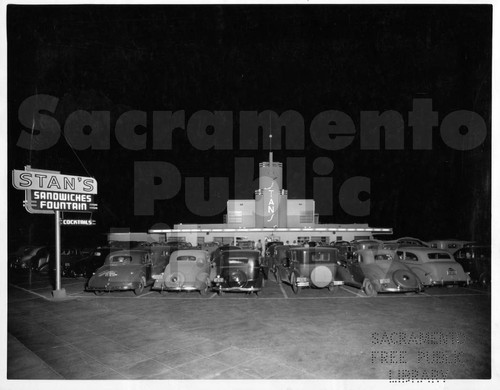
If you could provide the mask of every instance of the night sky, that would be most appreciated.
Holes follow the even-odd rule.
[[[375,227],[393,227],[394,237],[413,236],[426,240],[452,238],[490,242],[491,200],[491,6],[298,5],[166,6],[13,6],[7,7],[8,69],[8,232],[10,245],[52,242],[54,229],[53,216],[29,214],[23,207],[24,192],[12,188],[10,171],[27,165],[73,175],[94,176],[99,184],[99,211],[91,216],[98,222],[95,227],[63,228],[63,242],[90,246],[96,244],[110,228],[128,228],[132,231],[146,231],[156,223],[222,223],[224,211],[204,216],[191,212],[186,205],[186,180],[193,177],[228,177],[230,192],[215,191],[223,205],[228,198],[253,198],[254,184],[235,180],[236,159],[253,158],[256,176],[259,162],[267,160],[267,133],[258,137],[266,146],[253,151],[241,147],[242,138],[254,136],[240,131],[240,111],[297,111],[304,119],[304,148],[287,150],[285,142],[273,146],[275,160],[285,163],[287,158],[304,158],[305,168],[298,179],[305,182],[305,189],[287,187],[290,197],[314,197],[314,178],[332,178],[332,211],[315,201],[321,223],[366,223]],[[158,140],[153,137],[153,111],[184,110],[186,129],[189,119],[200,110],[232,112],[232,148],[224,150],[198,150],[183,130],[174,130],[171,148],[158,148]],[[138,162],[170,162],[181,174],[181,186],[176,197],[155,202],[154,215],[134,215],[134,187],[142,181],[135,173]],[[18,110],[26,99],[39,93],[59,98],[55,111],[42,113],[56,119],[62,130],[57,144],[44,150],[31,150],[17,146],[21,132],[31,131],[19,119]],[[77,151],[64,138],[65,119],[78,110],[110,112],[110,147],[102,149],[92,147]],[[391,110],[401,114],[404,121],[404,147],[390,151],[382,142],[377,151],[361,147],[360,112]],[[471,150],[459,151],[444,142],[438,127],[445,116],[458,110],[472,111],[485,121],[487,137]],[[310,124],[317,115],[327,110],[338,110],[351,117],[356,129],[354,140],[341,150],[327,150],[311,140]],[[415,99],[430,99],[439,119],[434,129],[431,150],[416,150],[409,118]],[[357,176],[370,178],[370,215],[357,216],[347,213],[339,203],[339,191],[344,181]],[[145,111],[148,125],[135,131],[147,135],[146,147],[133,151],[118,142],[114,130],[119,115],[131,110]]]

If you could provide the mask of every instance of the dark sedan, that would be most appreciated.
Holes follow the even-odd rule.
[[[87,286],[87,291],[94,291],[96,295],[100,295],[106,292],[115,291],[132,290],[137,296],[143,293],[145,287],[151,285],[154,281],[153,276],[161,273],[164,269],[168,261],[168,256],[154,256],[149,249],[134,249],[111,252],[106,259],[103,266],[96,270],[95,274],[89,280]]]
[[[480,286],[485,288],[489,286],[491,282],[491,246],[472,245],[468,245],[459,250],[454,253],[455,260],[463,267],[464,271],[470,275],[472,282],[480,284]]]
[[[254,293],[258,294],[262,289],[264,276],[260,261],[260,255],[259,251],[253,250],[227,250],[221,252],[213,259],[210,277],[212,284],[212,288],[217,291],[221,296],[226,291],[239,292]]]

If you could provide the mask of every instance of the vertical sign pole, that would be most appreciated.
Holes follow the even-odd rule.
[[[55,247],[56,277],[56,290],[53,291],[53,298],[65,298],[66,294],[65,289],[61,289],[61,264],[60,260],[61,252],[61,240],[60,217],[60,211],[56,209],[55,214],[55,238],[56,243]]]
[[[55,232],[56,246],[55,251],[56,251],[55,255],[56,267],[56,290],[60,290],[61,288],[61,266],[60,262],[61,244],[60,220],[60,211],[56,209],[55,214]]]

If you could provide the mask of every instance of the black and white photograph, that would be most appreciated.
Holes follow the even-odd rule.
[[[492,146],[494,7],[491,3],[354,4],[317,2],[273,3],[62,3],[18,1],[4,4],[2,139],[3,150],[2,233],[4,258],[2,298],[4,302],[2,387],[101,388],[208,388],[222,386],[332,389],[364,386],[423,386],[492,388],[499,371],[492,366],[497,322],[491,306],[495,280],[491,259],[495,253],[492,183],[494,155]]]

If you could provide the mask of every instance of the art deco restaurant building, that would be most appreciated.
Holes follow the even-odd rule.
[[[259,188],[255,192],[254,199],[245,199],[227,200],[227,213],[222,224],[176,224],[173,229],[150,229],[149,234],[157,237],[162,241],[184,241],[189,242],[194,246],[208,242],[216,241],[222,244],[229,244],[241,241],[279,241],[299,244],[308,241],[321,242],[327,244],[335,241],[373,238],[373,234],[392,234],[392,228],[373,228],[365,224],[318,224],[318,216],[315,212],[315,199],[288,199],[287,190],[283,189],[283,163],[273,161],[273,155],[270,151],[269,162],[263,162],[259,164]]]

